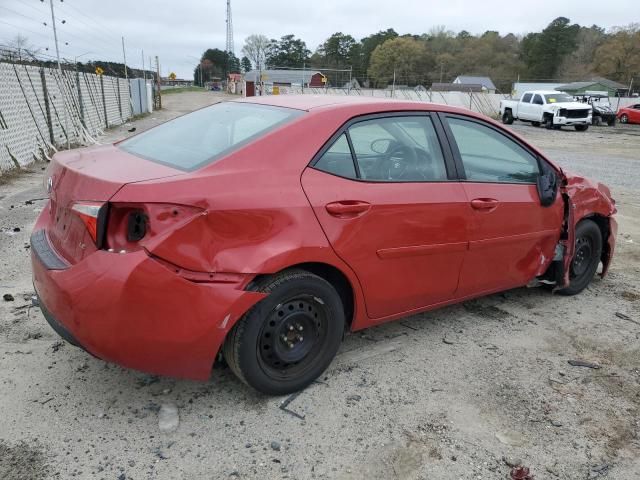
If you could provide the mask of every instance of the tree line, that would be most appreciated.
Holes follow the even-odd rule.
[[[277,39],[269,39],[262,35],[251,35],[246,39],[241,58],[218,49],[209,49],[204,52],[193,74],[198,84],[216,77],[225,78],[227,73],[269,68],[305,68],[323,70],[332,85],[339,86],[347,77],[336,71],[347,69],[363,86],[386,87],[395,78],[397,84],[428,86],[435,82],[451,82],[458,74],[490,76],[500,91],[509,92],[514,81],[575,81],[601,76],[627,84],[635,76],[640,76],[640,24],[634,24],[607,30],[597,25],[581,26],[564,17],[557,17],[541,31],[520,35],[510,33],[503,35],[496,31],[489,31],[476,35],[466,31],[454,32],[442,26],[434,27],[427,33],[401,35],[391,28],[370,35],[358,40],[351,35],[341,32],[334,33],[313,51],[309,50],[305,41],[290,34]]]

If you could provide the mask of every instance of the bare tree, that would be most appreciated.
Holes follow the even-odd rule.
[[[40,49],[31,44],[26,36],[19,34],[7,43],[10,50],[10,52],[5,55],[7,58],[19,61],[26,60],[30,60],[41,51]]]
[[[270,41],[266,36],[253,34],[246,38],[245,44],[242,49],[242,53],[251,60],[259,71],[264,65],[266,54]]]

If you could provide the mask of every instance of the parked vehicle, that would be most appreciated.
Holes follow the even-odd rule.
[[[640,124],[640,104],[636,104],[631,106],[619,109],[617,114],[617,118],[619,119],[621,123],[631,123]]]
[[[563,126],[572,126],[579,131],[586,131],[592,120],[592,109],[580,103],[574,101],[570,95],[555,91],[540,91],[526,91],[519,100],[501,100],[500,105],[500,115],[504,124],[512,124],[515,119],[532,123],[535,127],[544,124],[547,129],[559,129]]]
[[[592,111],[592,124],[598,126],[604,123],[610,126],[614,126],[616,122],[616,114],[610,103],[608,95],[596,93],[586,93],[586,94],[574,96],[575,101],[585,104],[591,105]]]
[[[146,372],[202,380],[209,379],[214,361],[222,356],[241,380],[264,393],[283,394],[304,388],[329,366],[345,334],[419,312],[516,287],[550,284],[561,294],[572,295],[584,290],[602,262],[605,276],[612,258],[616,236],[615,203],[606,186],[566,172],[517,135],[485,117],[464,109],[419,102],[324,96],[272,96],[219,103],[178,118],[118,143],[56,153],[47,174],[50,200],[36,222],[31,239],[34,286],[45,318],[63,338],[100,358]]]

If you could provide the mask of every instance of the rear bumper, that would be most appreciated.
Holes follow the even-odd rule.
[[[100,358],[130,368],[155,374],[200,380],[208,379],[216,356],[227,333],[241,316],[265,295],[260,293],[243,291],[238,284],[214,283],[197,283],[186,280],[151,258],[143,250],[124,254],[97,251],[76,264],[62,269],[49,269],[41,259],[51,257],[42,250],[51,249],[50,243],[40,244],[34,241],[31,250],[34,286],[45,318],[61,337]]]

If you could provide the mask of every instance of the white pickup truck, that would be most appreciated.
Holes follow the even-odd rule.
[[[579,131],[587,130],[592,121],[592,109],[587,105],[577,102],[568,94],[556,91],[541,91],[526,91],[519,100],[502,100],[500,104],[500,113],[503,123],[512,124],[515,119],[532,123],[535,127],[544,124],[547,129],[560,129],[563,125],[572,126]]]

